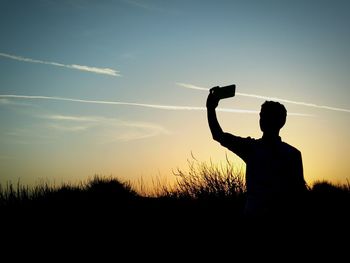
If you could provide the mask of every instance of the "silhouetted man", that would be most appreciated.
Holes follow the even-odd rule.
[[[263,133],[262,139],[254,139],[249,137],[243,138],[223,131],[218,122],[215,109],[218,105],[220,98],[213,92],[219,87],[215,87],[211,89],[206,102],[208,120],[213,139],[239,156],[246,164],[246,176],[247,198],[244,213],[247,217],[266,216],[293,215],[298,211],[300,202],[303,195],[306,191],[306,185],[303,174],[303,170],[302,159],[300,151],[286,143],[281,141],[279,134],[280,129],[285,125],[287,112],[284,106],[277,102],[267,101],[262,104],[260,114],[260,128]]]

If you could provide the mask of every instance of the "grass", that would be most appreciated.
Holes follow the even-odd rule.
[[[176,179],[175,183],[170,184],[165,180],[161,181],[160,179],[154,180],[151,189],[146,188],[141,180],[137,186],[138,193],[143,196],[160,198],[191,199],[195,200],[202,199],[234,199],[244,195],[246,190],[244,180],[244,175],[241,169],[237,169],[227,158],[225,164],[215,164],[211,161],[208,163],[199,161],[193,155],[191,160],[188,160],[188,170],[185,171],[178,168],[172,173],[175,175]]]
[[[19,207],[34,204],[44,204],[46,205],[72,202],[79,201],[83,204],[84,201],[94,201],[98,200],[106,202],[119,201],[123,200],[129,197],[134,197],[138,195],[129,182],[122,182],[117,178],[113,178],[112,176],[104,177],[96,175],[92,179],[88,179],[86,182],[82,182],[75,184],[63,184],[59,186],[53,185],[46,183],[39,184],[32,187],[23,185],[18,182],[14,186],[10,181],[4,186],[0,185],[0,207]]]
[[[142,185],[142,181],[138,184],[134,184],[128,181],[123,181],[116,177],[95,176],[86,181],[74,184],[63,184],[59,186],[44,183],[31,187],[23,185],[19,182],[15,185],[9,182],[5,185],[0,185],[0,213],[11,218],[25,216],[33,216],[51,214],[55,217],[64,218],[68,215],[84,218],[94,217],[99,214],[103,218],[114,218],[115,222],[123,222],[128,224],[138,218],[148,219],[149,222],[159,222],[165,220],[172,222],[183,222],[184,218],[189,221],[196,222],[203,219],[207,222],[225,223],[234,222],[241,218],[246,196],[246,190],[242,171],[233,166],[228,160],[225,164],[217,164],[198,161],[194,158],[188,162],[188,171],[178,169],[173,173],[176,177],[175,183],[171,185],[159,180],[154,182],[154,186],[151,191]],[[350,184],[336,185],[326,181],[317,181],[308,188],[308,198],[305,203],[313,218],[321,218],[350,219]]]
[[[278,245],[284,245],[292,240],[298,240],[298,247],[303,241],[305,248],[316,242],[338,244],[339,237],[348,237],[348,223],[350,219],[350,185],[335,185],[326,181],[318,181],[308,188],[309,196],[307,204],[312,216],[305,218],[300,222],[275,222],[257,221],[251,222],[242,216],[246,195],[243,173],[227,161],[227,164],[204,163],[194,159],[188,162],[190,168],[186,171],[178,169],[174,172],[177,179],[174,184],[169,185],[166,181],[154,180],[154,188],[150,191],[142,185],[142,181],[136,184],[110,176],[95,176],[83,182],[72,184],[53,185],[44,183],[31,187],[20,184],[8,183],[0,187],[0,221],[2,228],[2,238],[10,247],[18,249],[33,246],[33,251],[40,251],[43,247],[55,249],[54,255],[73,250],[82,245],[91,248],[83,253],[85,254],[97,251],[99,256],[111,250],[115,258],[132,248],[136,253],[127,253],[129,259],[147,247],[149,255],[153,257],[163,249],[168,249],[168,255],[191,252],[196,255],[209,253],[234,258],[244,251],[249,242],[249,248],[257,244],[271,245],[266,240],[271,239]]]

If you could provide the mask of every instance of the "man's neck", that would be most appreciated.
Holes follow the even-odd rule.
[[[267,132],[263,133],[262,139],[268,141],[281,141],[281,137],[280,137],[278,132],[276,133],[265,133]]]

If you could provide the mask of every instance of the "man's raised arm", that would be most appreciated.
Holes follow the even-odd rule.
[[[215,88],[211,89],[206,102],[207,112],[207,116],[209,125],[212,135],[213,139],[219,142],[223,139],[224,132],[223,131],[217,119],[216,112],[215,110],[218,105],[220,98],[214,95],[213,90]]]

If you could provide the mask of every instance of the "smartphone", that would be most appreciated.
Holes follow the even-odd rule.
[[[236,85],[234,84],[230,85],[221,87],[215,87],[213,91],[216,96],[221,99],[223,99],[235,96],[235,93]]]

